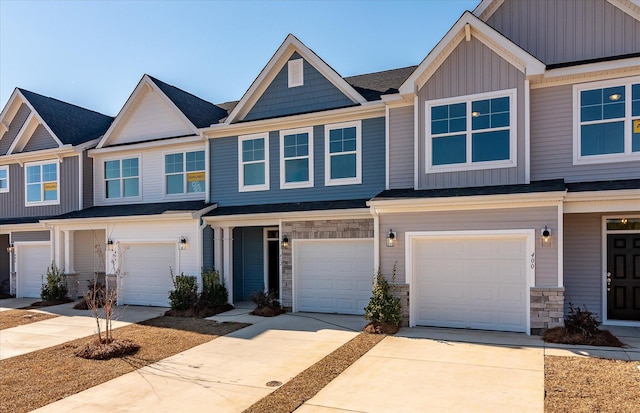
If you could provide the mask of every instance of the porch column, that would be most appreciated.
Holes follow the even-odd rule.
[[[218,271],[222,271],[222,261],[223,263],[222,256],[222,231],[220,227],[213,227],[213,244],[214,250],[213,252],[214,266]]]
[[[233,243],[232,237],[233,227],[222,227],[223,235],[223,276],[229,292],[229,300],[230,304],[233,304]]]
[[[65,269],[65,262],[64,247],[65,239],[64,241],[65,232],[61,231],[57,228],[51,231],[50,239],[51,241],[51,246],[53,254],[53,260],[59,269]]]
[[[75,273],[74,266],[74,232],[76,231],[68,230],[67,231],[63,231],[64,235],[64,261],[66,268],[65,273]]]

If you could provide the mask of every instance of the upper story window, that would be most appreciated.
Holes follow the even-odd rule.
[[[298,188],[313,187],[313,128],[305,128],[303,129],[289,130],[280,132],[280,166],[281,188],[285,189],[292,188]]]
[[[104,161],[105,192],[105,198],[110,199],[136,197],[140,197],[139,162],[139,158],[130,158]]]
[[[436,172],[445,171],[472,170],[516,166],[516,89],[504,91],[493,92],[476,95],[426,102],[426,171]]]
[[[360,184],[362,182],[361,167],[361,158],[362,154],[361,141],[361,121],[325,125],[325,185],[329,186],[334,185]]]
[[[303,59],[295,59],[288,61],[287,65],[288,73],[288,87],[290,88],[304,85]]]
[[[574,85],[574,164],[611,162],[629,160],[640,160],[640,78],[636,77],[628,80],[615,80],[578,85]]]
[[[44,161],[25,164],[26,206],[36,205],[59,204],[59,161]]]
[[[0,166],[0,193],[9,192],[9,167],[7,166]]]
[[[268,134],[256,134],[256,135],[239,136],[239,191],[243,192],[248,191],[269,190],[269,169]]]
[[[201,193],[205,192],[205,155],[204,151],[195,151],[191,152],[175,153],[165,155],[165,194],[171,195],[197,193]]]

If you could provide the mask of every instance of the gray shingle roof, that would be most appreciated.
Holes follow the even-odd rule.
[[[366,74],[343,78],[368,101],[380,100],[382,95],[387,94],[392,94],[397,93],[399,88],[409,76],[413,73],[417,66],[407,67]]]
[[[195,212],[206,208],[212,205],[203,201],[180,201],[176,202],[154,203],[121,205],[99,206],[92,207],[82,210],[70,212],[62,215],[56,216],[55,219],[70,219],[93,218],[118,217],[129,216],[157,215],[169,212]]]
[[[87,142],[100,137],[105,133],[113,121],[112,117],[71,104],[52,98],[43,96],[39,94],[23,89],[18,89],[53,132],[60,140],[64,144],[76,145]]]

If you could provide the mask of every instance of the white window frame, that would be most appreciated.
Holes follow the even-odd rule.
[[[290,88],[302,86],[304,85],[304,71],[303,58],[293,59],[287,62],[288,76],[288,87]]]
[[[10,182],[9,171],[9,167],[8,165],[6,166],[0,166],[0,171],[6,171],[6,178],[3,178],[1,179],[6,181],[6,188],[0,188],[0,193],[8,193],[10,190]]]
[[[239,187],[239,192],[249,192],[269,190],[270,188],[270,178],[269,167],[270,163],[269,158],[269,132],[239,136],[238,141],[238,175],[239,179],[238,183]],[[251,140],[260,139],[264,139],[265,153],[265,159],[260,161],[243,162],[242,153],[242,145],[244,141]],[[244,185],[244,164],[263,163],[265,170],[265,183],[260,185]]]
[[[142,200],[142,190],[143,186],[142,177],[142,157],[138,154],[130,155],[101,159],[102,166],[102,188],[104,199],[107,201],[119,201]],[[124,190],[122,172],[122,160],[137,159],[138,161],[138,196],[134,196],[124,197]],[[109,161],[114,161],[116,160],[120,161],[120,177],[118,178],[107,179],[106,174],[105,163]],[[107,197],[107,191],[106,186],[107,180],[114,180],[117,179],[120,181],[120,197]],[[126,178],[132,178],[131,176]]]
[[[46,160],[46,161],[30,162],[24,164],[24,188],[25,206],[60,205],[60,160]],[[54,163],[56,167],[56,193],[57,195],[56,200],[44,201],[44,197],[43,190],[44,183],[42,180],[42,165],[49,165]],[[40,183],[41,187],[41,201],[28,202],[28,181],[27,177],[28,171],[28,167],[38,166],[40,167],[41,179]]]
[[[313,134],[313,127],[284,130],[280,131],[280,188],[283,189],[309,188],[314,186],[314,166],[313,145],[314,141]],[[308,156],[301,156],[290,158],[285,158],[284,151],[284,140],[285,136],[295,134],[302,134],[305,133],[308,135]],[[304,159],[307,158],[309,171],[309,178],[307,181],[295,182],[286,182],[286,160],[299,159]]]
[[[182,198],[187,197],[195,197],[199,198],[205,195],[207,182],[206,153],[205,149],[192,149],[194,150],[172,151],[167,151],[163,152],[162,160],[163,164],[163,193],[165,198],[171,198],[178,197]],[[204,168],[200,171],[186,171],[186,153],[201,152],[205,155],[205,163]],[[205,175],[203,192],[188,192],[187,189],[188,182],[187,181],[187,173],[203,172]],[[183,166],[184,170],[182,172],[169,174],[166,170],[166,155],[178,155],[182,155]],[[183,175],[183,192],[171,194],[167,193],[167,181],[166,179],[168,175]]]
[[[346,122],[325,125],[324,129],[325,141],[325,186],[351,185],[362,183],[362,120]],[[356,156],[356,177],[335,179],[331,179],[331,156],[338,155],[330,153],[330,130],[349,128],[350,127],[356,127],[356,148],[355,152]],[[345,154],[354,153],[353,150],[349,152],[341,152],[338,154]]]
[[[573,165],[609,163],[625,161],[636,161],[640,160],[640,152],[632,152],[632,102],[631,85],[640,83],[640,76],[633,77],[578,84],[573,86]],[[607,123],[619,121],[624,121],[624,153],[589,155],[581,156],[581,129],[582,123],[580,119],[580,96],[582,91],[605,88],[614,86],[624,86],[627,99],[625,103],[625,118],[608,119],[605,121],[595,121],[583,122],[586,124],[592,124]]]
[[[425,173],[451,172],[505,168],[517,167],[517,88],[504,90],[433,100],[425,102]],[[460,103],[466,103],[466,130],[454,134],[466,136],[466,162],[462,163],[442,165],[432,165],[432,156],[431,108],[435,106],[450,105]],[[502,129],[509,129],[509,159],[493,161],[472,162],[472,138],[474,133]],[[509,111],[510,123],[509,127],[505,127],[480,130],[472,130],[472,101],[509,97]]]

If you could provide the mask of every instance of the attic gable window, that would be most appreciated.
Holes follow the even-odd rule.
[[[291,88],[301,86],[304,84],[303,59],[297,59],[288,61],[288,87]]]
[[[9,192],[9,171],[8,166],[0,166],[0,193],[4,193]]]

